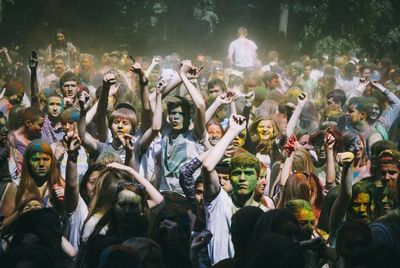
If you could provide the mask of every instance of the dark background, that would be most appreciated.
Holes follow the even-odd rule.
[[[164,55],[175,51],[184,56],[189,57],[201,52],[222,59],[226,56],[226,51],[230,41],[234,39],[238,27],[245,26],[249,32],[249,38],[255,41],[259,48],[259,54],[262,59],[268,50],[276,49],[287,59],[293,59],[304,53],[317,56],[324,52],[332,54],[344,53],[351,49],[355,50],[359,54],[366,52],[378,58],[388,55],[398,61],[400,57],[398,46],[400,42],[400,0],[344,0],[340,1],[328,0],[246,0],[183,0],[179,1],[165,0],[144,1],[136,0],[0,0],[1,11],[0,34],[0,45],[11,48],[22,47],[20,51],[28,51],[33,48],[45,48],[54,38],[56,28],[62,28],[66,34],[67,39],[80,48],[81,52],[100,53],[117,49],[127,49],[131,55]],[[287,36],[278,32],[281,5],[287,5],[289,12]]]

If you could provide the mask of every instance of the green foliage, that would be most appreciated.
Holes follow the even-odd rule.
[[[346,39],[340,38],[335,40],[330,36],[328,36],[316,42],[313,51],[315,57],[320,57],[324,54],[328,54],[332,59],[333,57],[341,55],[346,54],[350,51],[356,49],[358,46],[354,43]]]

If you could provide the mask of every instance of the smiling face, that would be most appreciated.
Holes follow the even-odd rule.
[[[381,110],[378,104],[377,103],[373,103],[372,106],[372,110],[369,116],[370,119],[374,121],[377,120],[380,115]]]
[[[356,153],[355,154],[356,158],[362,158],[364,155],[364,143],[360,136],[358,135],[356,135],[356,137],[353,143],[349,146],[348,151]]]
[[[258,135],[261,142],[266,142],[274,138],[274,124],[272,120],[262,120],[258,123],[256,131]]]
[[[35,178],[35,177],[40,178],[42,179],[47,177],[50,172],[51,166],[51,156],[48,154],[39,152],[35,152],[30,158],[29,156],[29,170],[31,174],[31,176]]]
[[[207,127],[207,131],[209,136],[209,141],[212,146],[215,146],[220,139],[222,138],[223,134],[222,130],[219,126],[215,124],[212,124]]]

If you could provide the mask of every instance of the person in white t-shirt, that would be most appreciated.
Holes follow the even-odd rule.
[[[240,71],[252,71],[256,67],[257,59],[257,52],[256,54],[257,47],[255,43],[247,38],[247,29],[243,27],[239,27],[237,34],[238,38],[230,43],[228,51],[228,55],[227,59],[229,64],[235,69],[237,69]]]

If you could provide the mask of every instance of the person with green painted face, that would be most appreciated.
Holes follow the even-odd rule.
[[[209,244],[209,253],[212,265],[226,258],[232,258],[234,255],[234,248],[231,240],[230,229],[232,215],[244,206],[257,206],[265,211],[269,209],[254,199],[254,192],[259,182],[260,164],[259,160],[253,155],[245,151],[235,154],[232,158],[230,164],[230,171],[229,178],[233,188],[231,197],[224,191],[222,190],[215,167],[223,156],[230,143],[245,129],[246,121],[244,117],[239,115],[231,115],[229,122],[229,128],[226,133],[221,139],[209,152],[207,158],[203,161],[202,172],[204,183],[204,198],[206,213],[206,221],[207,229],[214,235]]]

